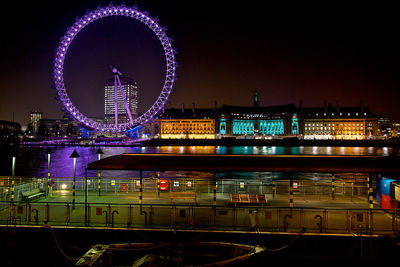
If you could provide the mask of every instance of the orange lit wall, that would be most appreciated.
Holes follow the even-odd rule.
[[[215,139],[215,120],[213,119],[169,119],[167,120],[161,120],[161,138],[164,139]]]

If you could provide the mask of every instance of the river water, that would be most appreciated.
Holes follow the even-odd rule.
[[[168,146],[146,147],[115,147],[105,146],[101,148],[103,152],[102,158],[125,153],[169,153],[192,154],[248,154],[271,155],[360,155],[379,155],[386,156],[395,155],[400,156],[399,149],[394,147],[342,147],[308,146],[287,147],[283,146],[235,146],[231,147],[221,146]],[[69,158],[75,148],[80,156],[77,160],[76,171],[76,177],[84,177],[87,164],[98,159],[96,153],[98,147],[67,147],[52,147],[53,154],[51,154],[50,163],[50,171],[52,177],[71,177],[73,174],[73,159]],[[47,177],[47,172],[48,158],[46,152],[47,147],[20,147],[16,161],[16,175],[26,177]],[[229,176],[229,178],[241,177],[256,178],[271,178],[271,173],[231,173],[229,174],[218,174],[220,177]],[[139,173],[131,171],[103,171],[102,177],[137,177]],[[2,162],[2,172],[0,175],[6,176],[11,174],[11,158],[8,156],[8,160]],[[168,172],[163,174],[164,177],[189,176],[193,174],[189,173],[184,173]],[[89,171],[88,176],[96,176],[96,171]],[[278,174],[277,178],[286,176],[284,174]],[[148,176],[145,172],[144,177]],[[311,179],[315,176],[311,175]]]

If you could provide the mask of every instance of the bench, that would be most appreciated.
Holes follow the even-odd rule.
[[[45,192],[40,190],[41,189],[37,188],[29,191],[22,192],[22,199],[26,201],[28,201],[32,199],[38,198],[42,196],[45,196]]]
[[[196,205],[196,193],[194,192],[170,192],[169,199],[169,203],[172,204],[172,200],[175,199],[189,199],[193,200]]]
[[[265,205],[267,204],[267,200],[264,194],[231,194],[231,202],[235,204],[239,204],[243,203],[248,204],[254,204]]]

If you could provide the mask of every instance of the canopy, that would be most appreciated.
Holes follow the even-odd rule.
[[[219,172],[227,171],[232,172],[245,172],[249,171],[254,172],[274,171],[291,172],[320,172],[335,173],[342,172],[365,173],[379,172],[380,173],[392,173],[396,172],[400,173],[400,157],[390,156],[325,156],[303,155],[231,155],[197,154],[121,154],[98,160],[88,164],[88,170],[131,170],[154,171],[196,171]]]

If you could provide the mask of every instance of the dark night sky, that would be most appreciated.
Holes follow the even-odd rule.
[[[194,101],[197,107],[211,107],[215,104],[251,105],[254,89],[259,91],[262,105],[298,104],[301,99],[304,106],[322,106],[325,100],[334,105],[337,100],[342,105],[359,105],[360,101],[377,113],[382,113],[400,122],[400,110],[398,106],[400,78],[400,43],[397,37],[400,23],[395,7],[387,4],[366,5],[327,3],[323,5],[292,5],[289,1],[279,4],[266,4],[262,1],[243,1],[236,4],[232,1],[142,1],[124,1],[128,5],[137,5],[140,10],[147,10],[152,17],[158,17],[160,24],[168,28],[167,34],[174,39],[173,46],[179,51],[175,59],[180,63],[176,73],[179,77],[175,84],[176,91],[170,97],[170,107],[180,107],[182,102],[189,108]],[[8,12],[5,8],[1,17],[2,39],[0,45],[2,55],[0,87],[0,120],[12,120],[14,111],[16,121],[27,125],[30,111],[36,109],[41,110],[46,118],[62,118],[61,105],[53,99],[57,95],[52,87],[52,63],[59,40],[74,20],[100,5],[108,5],[109,1],[92,1],[63,0],[50,2],[38,1],[14,1]],[[157,96],[163,81],[164,69],[164,60],[160,45],[153,35],[137,21],[111,18],[92,24],[79,34],[70,47],[65,66],[66,86],[72,100],[82,112],[89,116],[102,116],[104,99],[103,86],[111,76],[107,68],[110,64],[117,64],[121,71],[137,81],[141,90],[142,110],[148,107]]]

